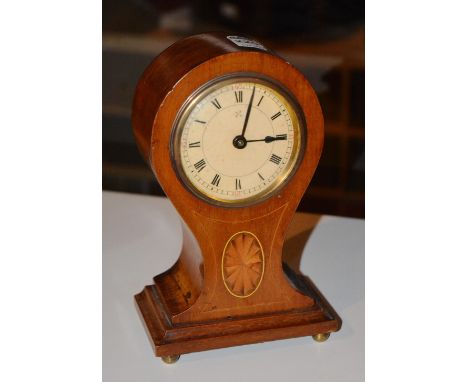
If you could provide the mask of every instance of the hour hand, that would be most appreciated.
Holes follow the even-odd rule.
[[[274,136],[276,137],[271,136],[267,136],[263,139],[252,140],[248,140],[245,142],[263,142],[270,143],[277,140],[287,140],[287,135],[285,134],[281,134],[279,135]]]

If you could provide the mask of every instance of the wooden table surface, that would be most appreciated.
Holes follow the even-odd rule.
[[[140,382],[149,381],[249,381],[364,381],[364,220],[329,216],[297,213],[291,225],[284,251],[284,259],[292,266],[311,278],[342,318],[343,324],[341,331],[332,334],[327,342],[317,343],[309,337],[298,338],[183,355],[175,365],[166,365],[154,356],[148,339],[135,307],[133,295],[141,291],[145,285],[151,284],[152,277],[168,269],[176,260],[181,247],[181,229],[177,214],[168,200],[163,198],[103,191],[103,382],[136,381]]]

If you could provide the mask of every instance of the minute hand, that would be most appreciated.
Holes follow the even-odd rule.
[[[245,133],[249,119],[253,101],[255,92],[255,86],[254,86],[247,110],[241,135],[243,138],[245,135]]]

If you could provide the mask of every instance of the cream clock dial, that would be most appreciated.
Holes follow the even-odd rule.
[[[183,108],[176,123],[173,144],[173,158],[180,176],[188,188],[204,199],[217,204],[236,205],[246,205],[263,200],[284,185],[292,174],[301,157],[303,137],[303,129],[297,107],[291,97],[279,86],[268,81],[255,78],[235,77],[219,81],[207,86],[196,94]]]

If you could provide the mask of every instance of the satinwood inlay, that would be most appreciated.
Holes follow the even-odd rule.
[[[239,232],[231,237],[227,243],[223,254],[222,265],[222,272],[224,283],[228,291],[236,297],[244,298],[253,294],[259,287],[263,276],[264,268],[264,256],[262,247],[259,241],[254,234],[247,232]]]

